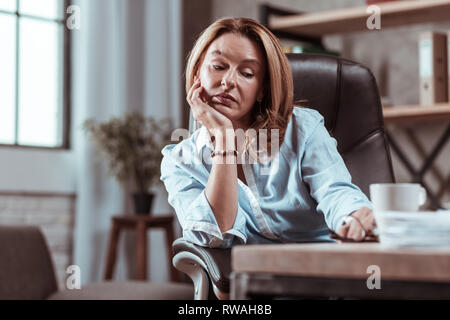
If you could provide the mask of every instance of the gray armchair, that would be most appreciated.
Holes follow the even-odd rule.
[[[357,63],[338,57],[314,54],[288,54],[294,80],[294,100],[307,100],[302,105],[306,107],[317,109],[325,118],[325,125],[331,134],[338,142],[338,148],[352,176],[354,182],[368,196],[370,183],[393,182],[394,178],[390,155],[385,133],[380,99],[375,79],[373,75],[369,69]],[[189,275],[194,283],[196,299],[203,299],[212,298],[227,299],[229,294],[229,282],[231,270],[231,249],[215,249],[200,247],[181,238],[173,242],[173,264],[179,270]],[[197,129],[197,125],[191,116],[191,130]]]
[[[0,300],[39,300],[43,299],[64,300],[68,299],[99,300],[180,300],[193,299],[193,289],[191,284],[169,283],[165,284],[133,281],[111,282],[105,282],[86,285],[78,290],[58,290],[53,264],[45,239],[39,228],[30,226],[0,226]]]

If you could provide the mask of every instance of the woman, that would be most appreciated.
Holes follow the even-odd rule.
[[[224,18],[213,23],[201,34],[189,56],[186,71],[186,83],[187,99],[195,119],[203,126],[182,142],[166,146],[162,151],[161,179],[165,184],[169,197],[169,203],[174,207],[183,230],[184,238],[201,246],[226,247],[242,243],[265,243],[331,241],[330,228],[341,237],[361,241],[376,226],[368,198],[351,181],[351,177],[336,148],[336,141],[330,137],[324,126],[323,118],[317,111],[293,106],[293,82],[290,67],[277,39],[269,30],[254,20],[243,18]],[[238,132],[256,132],[256,138],[247,134],[244,141]]]

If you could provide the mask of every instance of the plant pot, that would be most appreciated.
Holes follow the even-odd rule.
[[[142,215],[149,215],[151,211],[153,202],[154,194],[152,193],[133,193],[133,197],[134,203],[135,214]]]

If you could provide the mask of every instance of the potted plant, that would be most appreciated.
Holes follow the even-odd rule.
[[[84,122],[83,128],[95,143],[99,150],[102,157],[107,159],[109,164],[109,173],[115,176],[119,182],[123,186],[129,181],[133,182],[133,195],[135,214],[150,214],[154,196],[149,190],[154,183],[159,182],[160,170],[160,166],[162,158],[161,149],[170,142],[170,135],[171,131],[170,121],[166,119],[156,121],[153,117],[144,117],[140,112],[132,112],[127,114],[122,118],[115,117],[106,122],[98,123],[94,119],[89,119]]]

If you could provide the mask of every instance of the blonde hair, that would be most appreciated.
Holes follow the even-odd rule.
[[[264,94],[263,99],[260,106],[254,106],[252,110],[254,120],[250,127],[254,129],[259,135],[259,129],[267,129],[267,145],[269,153],[271,146],[271,129],[279,129],[279,147],[283,142],[286,129],[292,113],[294,104],[293,99],[293,82],[291,70],[289,62],[278,40],[274,34],[264,26],[252,19],[246,18],[222,18],[213,23],[201,33],[189,55],[186,68],[186,94],[194,83],[194,76],[197,72],[204,54],[212,42],[225,33],[231,33],[247,37],[251,40],[255,41],[262,51],[266,61],[266,73],[263,86]]]

